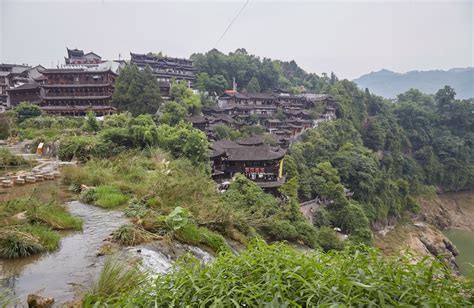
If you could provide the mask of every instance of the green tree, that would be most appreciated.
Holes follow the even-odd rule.
[[[84,123],[84,129],[87,131],[96,132],[100,129],[99,125],[98,121],[97,121],[95,113],[91,111],[88,111],[86,115],[86,120]]]
[[[195,115],[199,114],[201,110],[202,106],[201,100],[199,95],[194,94],[192,90],[188,86],[186,81],[182,81],[178,82],[173,82],[171,86],[170,95],[171,99],[187,109],[187,113]]]
[[[384,145],[385,137],[385,133],[381,125],[378,121],[374,120],[376,121],[370,121],[368,124],[364,138],[364,142],[365,146],[375,151],[383,149]]]
[[[172,101],[165,103],[160,110],[161,114],[160,118],[159,119],[161,123],[167,124],[173,126],[175,126],[186,118],[187,110],[185,107],[178,103],[173,101]]]
[[[27,119],[37,117],[41,115],[42,111],[40,107],[34,104],[32,104],[28,102],[22,102],[16,106],[14,110],[16,114],[19,124]]]
[[[158,82],[152,73],[151,69],[147,67],[141,71],[136,65],[131,64],[124,67],[121,71],[115,82],[115,90],[113,95],[112,104],[114,106],[120,111],[127,111],[135,116],[141,114],[155,114],[163,101],[160,95],[160,88]]]
[[[257,78],[253,77],[252,78],[247,85],[246,90],[251,93],[259,93],[260,91],[260,86]]]

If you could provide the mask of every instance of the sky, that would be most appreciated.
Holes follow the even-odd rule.
[[[0,62],[38,64],[50,67],[63,64],[67,47],[93,51],[106,59],[130,59],[130,52],[142,53],[161,51],[168,56],[189,57],[192,53],[208,51],[214,47],[226,53],[242,47],[250,53],[258,56],[289,61],[294,59],[305,71],[318,73],[333,72],[340,78],[353,79],[370,72],[385,69],[401,72],[474,66],[474,1],[283,1],[250,0],[223,38],[218,42],[220,37],[246,1],[120,1],[114,0],[44,1],[0,0]]]

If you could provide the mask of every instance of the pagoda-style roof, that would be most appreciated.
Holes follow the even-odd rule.
[[[222,95],[221,94],[220,99],[233,98],[245,100],[255,99],[264,100],[274,100],[277,98],[271,93],[255,93],[241,92],[231,91],[227,91]]]
[[[46,111],[72,111],[70,112],[79,111],[84,111],[91,110],[98,111],[111,110],[115,110],[116,108],[106,105],[95,105],[91,106],[87,105],[75,105],[73,106],[40,106],[40,108]]]
[[[81,58],[85,55],[84,54],[83,50],[80,50],[76,48],[75,49],[71,49],[67,48],[68,58]]]
[[[212,150],[210,157],[214,158],[225,154],[227,161],[261,161],[278,160],[284,157],[286,151],[282,149],[273,150],[270,146],[266,144],[250,145],[244,145],[237,142],[232,141],[228,140],[222,140],[214,142],[211,146]]]
[[[236,144],[237,143],[240,145],[251,146],[262,145],[264,142],[264,140],[262,136],[257,135],[246,138],[236,140]]]
[[[64,67],[66,68],[61,68],[49,69],[39,70],[40,73],[45,75],[50,74],[99,74],[110,73],[114,75],[118,75],[110,68],[104,69],[82,68],[76,68]]]

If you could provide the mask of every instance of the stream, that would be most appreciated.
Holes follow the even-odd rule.
[[[12,290],[17,298],[24,303],[28,294],[34,293],[55,298],[56,303],[63,303],[73,298],[78,287],[88,285],[92,281],[99,271],[105,258],[96,257],[97,249],[101,246],[103,241],[109,234],[127,221],[121,212],[113,211],[108,211],[76,201],[68,202],[69,211],[74,215],[83,219],[83,231],[62,233],[60,249],[52,253],[13,260],[0,260],[1,276],[1,285]]]
[[[11,260],[0,260],[0,288],[5,288],[12,291],[20,304],[25,304],[28,295],[34,293],[46,297],[53,297],[57,306],[73,300],[78,293],[88,288],[100,272],[105,260],[103,256],[97,258],[97,251],[112,232],[128,221],[122,212],[103,209],[76,201],[66,203],[71,214],[83,219],[83,232],[63,232],[59,249],[52,253],[39,255],[21,259]],[[214,256],[197,247],[177,243],[173,243],[171,252],[158,242],[154,242],[134,247],[125,247],[121,250],[129,255],[141,258],[140,269],[149,273],[150,277],[166,273],[172,266],[176,256],[189,252],[205,263],[212,261]]]

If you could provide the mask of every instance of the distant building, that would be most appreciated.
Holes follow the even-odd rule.
[[[23,84],[28,83],[28,71],[32,68],[26,65],[10,64],[5,64],[1,63],[0,66],[0,105],[2,105],[6,108],[10,107],[8,96],[8,89],[19,86]]]
[[[91,52],[84,54],[84,50],[75,49],[71,49],[67,48],[68,57],[65,57],[65,61],[66,65],[71,67],[72,66],[91,67],[96,66],[101,63],[103,62],[100,56],[93,52]]]
[[[286,151],[279,148],[273,148],[269,145],[263,143],[262,137],[255,136],[242,140],[235,141],[225,140],[217,141],[212,144],[212,151],[210,156],[212,169],[212,175],[214,180],[222,182],[229,180],[237,173],[242,174],[268,192],[277,193],[279,187],[285,183],[285,178],[283,175],[283,161]]]
[[[167,57],[161,57],[149,54],[142,54],[130,53],[131,57],[131,64],[134,64],[143,69],[148,66],[152,71],[153,74],[157,79],[160,85],[160,89],[161,95],[165,98],[169,97],[171,81],[174,80],[179,81],[183,80],[187,82],[188,87],[193,87],[196,81],[196,70],[193,65],[193,61],[186,59]]]

